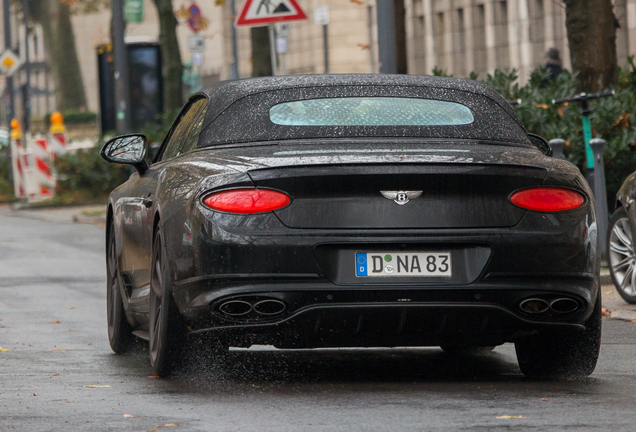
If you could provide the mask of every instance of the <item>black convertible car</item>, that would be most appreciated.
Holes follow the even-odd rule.
[[[187,338],[201,336],[220,350],[268,343],[279,348],[437,346],[449,351],[483,348],[514,341],[521,370],[529,377],[586,376],[594,370],[600,347],[601,313],[594,199],[586,182],[574,164],[551,158],[550,146],[542,138],[528,134],[505,99],[484,83],[461,79],[414,76],[368,75],[329,75],[261,78],[227,82],[195,94],[183,108],[150,165],[145,162],[146,140],[141,134],[118,137],[105,144],[101,155],[110,162],[133,164],[138,172],[109,195],[107,230],[108,296],[108,335],[114,352],[126,352],[134,335],[149,340],[151,364],[157,375],[169,375]]]

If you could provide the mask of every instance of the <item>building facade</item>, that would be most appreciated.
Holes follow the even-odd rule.
[[[498,69],[518,69],[520,84],[525,83],[533,69],[546,63],[546,51],[551,48],[559,49],[565,69],[571,68],[565,22],[565,7],[561,0],[405,0],[406,70],[412,74],[431,74],[435,68],[458,77],[467,77],[474,71],[482,78]],[[329,6],[328,45],[329,73],[378,73],[377,22],[375,0],[297,0],[309,19],[290,23],[286,53],[276,54],[282,67],[278,74],[317,74],[325,72],[323,28],[314,22],[314,11],[317,6]],[[193,34],[181,12],[193,4],[193,0],[172,0],[179,22],[177,32],[184,64],[192,65],[200,77],[201,86],[207,86],[218,80],[229,79],[233,60],[231,32],[235,17],[231,13],[230,0],[196,0],[208,26],[199,33],[206,43],[202,53],[193,53],[188,42]],[[110,9],[90,14],[75,14],[72,18],[88,111],[98,111],[99,93],[96,47],[110,41]],[[46,66],[46,55],[41,31],[36,24],[30,34],[29,41],[31,60],[38,65],[33,69],[32,84],[38,91],[32,93],[32,113],[36,116],[50,112],[55,106],[54,96],[45,92],[53,90],[51,75]],[[617,53],[620,66],[627,65],[627,56],[636,54],[636,0],[615,0],[615,13],[619,26],[617,30]],[[143,0],[144,17],[142,22],[128,24],[125,39],[131,42],[158,42],[159,29],[157,12],[152,0]],[[239,76],[248,77],[252,74],[250,28],[238,28],[237,33]],[[13,45],[19,55],[24,59],[25,33],[20,21],[13,16]],[[15,79],[17,110],[23,109],[19,91],[25,75],[19,71]],[[236,9],[239,13],[246,0],[236,0]]]

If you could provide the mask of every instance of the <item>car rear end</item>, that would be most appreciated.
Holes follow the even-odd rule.
[[[211,158],[237,172],[223,177],[212,175],[201,182],[184,226],[193,227],[186,256],[194,256],[194,265],[177,267],[173,294],[193,333],[211,333],[241,347],[261,342],[281,347],[400,346],[491,346],[557,330],[583,331],[598,300],[598,261],[594,204],[590,190],[577,168],[567,162],[556,161],[532,145],[520,123],[504,99],[484,86],[459,80],[432,80],[421,78],[397,78],[431,85],[382,86],[376,78],[359,78],[361,85],[321,88],[306,85],[301,91],[271,90],[240,99],[215,117],[194,158]],[[436,102],[427,106],[409,100],[423,99]],[[246,128],[236,127],[237,112]],[[402,113],[399,98],[409,98]]]

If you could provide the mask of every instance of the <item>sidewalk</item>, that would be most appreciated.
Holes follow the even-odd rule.
[[[602,286],[602,303],[604,315],[603,319],[610,319],[628,321],[636,323],[636,305],[629,304],[624,301],[617,292],[613,284]]]
[[[78,206],[56,207],[30,208],[17,210],[8,205],[2,205],[0,207],[13,214],[28,218],[56,223],[66,224],[79,223],[90,224],[106,226],[106,205],[90,205]]]

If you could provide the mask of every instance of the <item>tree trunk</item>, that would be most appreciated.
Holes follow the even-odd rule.
[[[572,67],[574,71],[579,71],[577,91],[594,92],[617,83],[616,29],[617,21],[614,15],[611,0],[564,0],[566,8],[566,24]]]
[[[252,77],[271,76],[273,75],[271,60],[269,37],[269,31],[268,27],[251,27],[252,65]]]
[[[78,109],[86,107],[86,98],[75,43],[75,39],[70,18],[70,11],[68,6],[58,0],[29,0],[29,9],[32,19],[42,25],[44,40],[49,59],[55,86],[56,105],[59,110]]]
[[[183,104],[182,81],[182,77],[183,67],[176,33],[177,21],[174,14],[171,0],[153,0],[158,10],[160,31],[159,38],[161,47],[163,90],[164,112],[169,112],[181,108]]]
[[[399,74],[407,74],[407,54],[406,43],[407,45],[406,36],[406,13],[404,0],[394,0],[396,48],[397,72]]]

